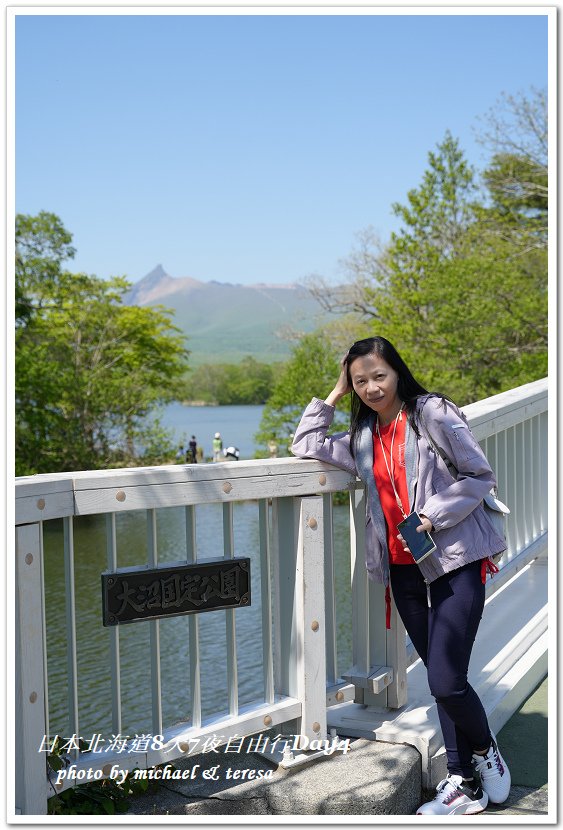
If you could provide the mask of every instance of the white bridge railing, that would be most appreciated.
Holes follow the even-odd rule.
[[[190,720],[168,724],[163,713],[163,688],[174,680],[165,676],[161,660],[159,619],[131,624],[150,628],[149,668],[152,717],[144,732],[163,737],[158,747],[139,752],[72,753],[76,770],[89,770],[106,777],[115,763],[122,770],[148,767],[183,756],[194,739],[251,735],[292,723],[295,732],[312,740],[327,737],[327,708],[348,701],[389,708],[403,707],[407,699],[407,667],[417,656],[407,647],[404,631],[393,607],[391,631],[386,631],[383,588],[368,582],[364,564],[365,497],[362,485],[346,472],[313,460],[277,459],[267,460],[38,475],[17,479],[15,506],[16,539],[15,580],[15,712],[16,776],[15,810],[23,815],[46,813],[48,797],[77,782],[47,775],[45,753],[38,750],[50,738],[44,544],[44,523],[54,519],[63,521],[64,603],[59,624],[65,626],[68,736],[80,736],[82,701],[79,690],[81,664],[77,656],[77,628],[83,625],[76,612],[74,530],[75,517],[105,515],[107,571],[119,571],[120,551],[115,523],[120,513],[133,511],[146,516],[146,558],[136,566],[151,568],[170,563],[159,560],[159,525],[162,509],[173,507],[183,511],[185,548],[181,557],[183,564],[199,562],[196,528],[199,505],[222,504],[222,532],[216,546],[227,560],[237,555],[234,505],[251,500],[257,505],[258,538],[253,567],[259,570],[260,619],[254,637],[262,646],[261,693],[251,702],[239,703],[239,640],[236,627],[246,609],[216,611],[224,617],[228,706],[210,714],[202,709],[202,672],[207,656],[201,645],[198,615],[184,616],[189,649]],[[542,380],[466,407],[470,423],[497,474],[500,498],[513,509],[508,522],[509,549],[499,574],[489,584],[488,591],[501,587],[512,575],[544,550],[547,536],[547,381]],[[350,587],[352,650],[351,666],[342,678],[338,670],[332,493],[350,491]],[[123,729],[122,709],[120,627],[108,628],[112,731],[118,735]]]

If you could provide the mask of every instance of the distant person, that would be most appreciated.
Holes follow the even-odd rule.
[[[220,461],[223,448],[223,444],[220,432],[216,432],[212,442],[213,454],[213,461],[216,462]]]
[[[224,457],[225,455],[226,460],[239,460],[240,453],[238,447],[230,446],[223,450]]]
[[[270,458],[276,458],[278,453],[278,445],[275,439],[274,434],[268,442],[268,449]]]
[[[188,463],[197,463],[197,443],[196,438],[193,434],[190,441],[189,440],[188,449],[186,455],[186,459]]]
[[[181,463],[184,459],[186,451],[183,445],[180,445],[175,457],[176,457],[176,459],[177,463]]]

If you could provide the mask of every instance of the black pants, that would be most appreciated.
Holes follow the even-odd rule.
[[[392,565],[390,571],[392,592],[397,609],[416,650],[427,668],[430,691],[436,701],[446,749],[448,772],[466,777],[472,777],[472,751],[488,748],[490,740],[490,732],[484,708],[478,696],[467,680],[468,666],[473,645],[484,607],[485,589],[481,577],[481,561],[476,561],[443,576],[430,584],[431,607],[428,607],[427,586],[417,565]]]

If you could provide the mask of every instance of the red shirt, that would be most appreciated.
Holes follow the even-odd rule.
[[[410,553],[404,551],[403,545],[397,538],[398,531],[397,526],[404,518],[398,506],[385,461],[383,456],[381,444],[375,428],[373,433],[374,453],[374,461],[373,470],[376,484],[387,528],[387,540],[389,551],[389,560],[391,564],[413,564],[413,559]],[[398,419],[393,444],[393,476],[396,490],[400,498],[405,514],[410,514],[405,462],[405,439],[407,414],[403,411]],[[388,425],[379,429],[384,448],[388,466],[391,471],[390,452],[395,420]]]

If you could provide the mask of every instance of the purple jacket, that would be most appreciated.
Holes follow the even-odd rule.
[[[482,504],[483,498],[495,484],[495,478],[484,454],[469,428],[465,417],[453,403],[446,402],[445,409],[441,397],[425,394],[417,399],[416,414],[424,408],[424,422],[435,444],[440,447],[458,470],[457,480],[453,479],[445,464],[426,438],[424,426],[417,421],[420,438],[406,421],[405,462],[410,506],[432,522],[436,550],[419,564],[423,577],[429,582],[468,563],[494,555],[506,550],[506,542],[495,531],[485,514]],[[367,491],[366,540],[366,564],[369,577],[378,583],[389,584],[389,560],[385,521],[373,475],[373,433],[375,413],[365,421],[360,431],[354,459],[351,453],[349,432],[327,436],[327,431],[333,419],[335,408],[314,397],[305,410],[295,434],[291,451],[298,457],[322,460],[354,473],[365,483]]]

